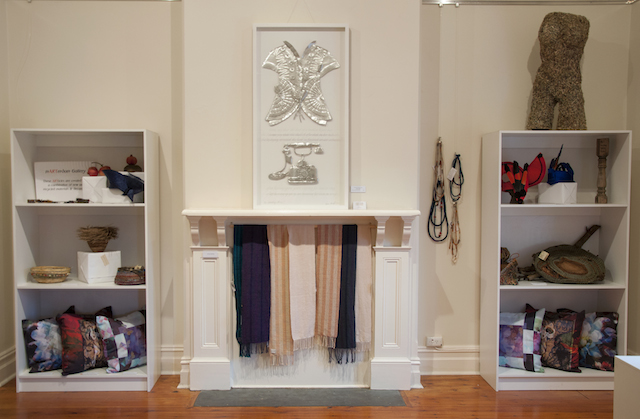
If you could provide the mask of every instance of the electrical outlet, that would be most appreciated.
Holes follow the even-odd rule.
[[[443,341],[442,337],[427,337],[427,347],[442,347],[443,343]]]

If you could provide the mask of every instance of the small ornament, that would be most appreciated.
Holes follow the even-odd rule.
[[[110,166],[105,166],[98,162],[91,162],[92,166],[87,169],[87,174],[90,176],[104,176],[103,170],[111,170]],[[100,167],[99,169],[94,165],[99,165]]]
[[[137,158],[132,155],[126,158],[127,166],[125,166],[124,171],[131,172],[141,172],[142,168],[141,167],[137,165]]]

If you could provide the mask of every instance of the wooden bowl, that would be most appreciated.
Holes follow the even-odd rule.
[[[71,269],[70,267],[56,266],[37,266],[32,268],[31,268],[30,272],[33,278],[39,283],[57,283],[65,281],[69,274]]]

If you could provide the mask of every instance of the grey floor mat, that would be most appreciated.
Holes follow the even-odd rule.
[[[386,390],[321,388],[307,389],[244,389],[238,389],[211,391],[201,391],[195,402],[194,407],[260,407],[297,406],[405,406],[405,403],[399,391],[393,390]]]

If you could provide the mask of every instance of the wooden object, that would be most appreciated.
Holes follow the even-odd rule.
[[[146,130],[71,130],[15,129],[11,131],[11,165],[13,220],[13,278],[5,278],[14,283],[16,392],[47,391],[116,391],[151,390],[160,373],[160,341],[159,238],[159,196],[158,181],[159,151],[157,134]],[[74,304],[78,313],[91,313],[110,305],[116,317],[146,307],[147,365],[117,374],[107,374],[105,369],[96,369],[63,377],[60,370],[32,374],[28,372],[21,321],[26,318],[37,319],[47,318],[63,312]],[[68,161],[70,154],[79,160],[90,161],[99,160],[113,166],[124,160],[131,152],[138,156],[147,176],[145,184],[145,203],[108,204],[96,203],[27,203],[36,196],[33,169],[35,161]],[[77,238],[77,229],[88,225],[112,225],[119,228],[118,249],[122,254],[122,263],[127,266],[145,265],[149,280],[145,285],[119,286],[112,282],[88,284],[79,280],[77,264],[77,251],[87,251],[87,244]],[[71,267],[70,275],[64,283],[40,284],[30,279],[29,271],[31,267],[40,265],[59,265]]]
[[[625,355],[627,350],[629,265],[630,181],[632,140],[630,131],[499,131],[482,136],[482,187],[480,317],[480,373],[491,386],[498,390],[613,390],[614,373],[584,368],[580,374],[545,368],[544,374],[509,368],[499,367],[499,312],[524,312],[526,304],[553,311],[563,307],[578,311],[614,311],[619,313],[617,349],[620,355]],[[532,263],[530,257],[541,249],[559,243],[574,243],[583,235],[585,228],[595,224],[602,227],[582,247],[603,259],[607,269],[604,281],[592,284],[561,284],[532,281],[521,281],[516,285],[500,285],[500,269],[501,247],[507,247],[512,254],[519,254],[519,265],[525,267]],[[530,161],[535,152],[555,156],[563,143],[564,147],[563,155],[571,162],[578,179],[577,203],[573,204],[535,204],[509,205],[509,194],[501,192],[501,161]],[[592,201],[597,187],[592,168],[597,138],[610,138],[609,174],[611,181],[608,204],[597,204]],[[535,195],[535,187],[528,192]]]
[[[597,138],[597,144],[596,151],[598,158],[598,166],[597,189],[597,194],[595,200],[596,203],[607,203],[608,199],[606,193],[606,188],[607,184],[606,175],[607,158],[609,154],[609,138]]]
[[[569,419],[612,419],[614,391],[502,392],[498,394],[479,376],[445,376],[423,375],[420,380],[424,388],[400,392],[407,406],[393,407],[362,407],[340,406],[288,407],[192,407],[200,392],[176,388],[180,377],[173,375],[162,375],[151,393],[131,392],[118,393],[118,405],[109,405],[104,402],[105,395],[99,392],[84,393],[80,398],[77,393],[16,394],[13,381],[0,388],[0,416],[7,418],[47,417],[52,418],[87,417],[87,406],[91,406],[93,415],[98,417],[139,418],[152,417],[158,419],[187,417],[197,419],[212,418],[225,419],[255,417],[269,419],[298,418],[302,417],[317,418],[380,419],[397,418],[431,418],[454,419],[466,418],[489,419],[499,418],[540,419],[556,418]],[[629,386],[629,392],[637,393],[636,381]],[[634,417],[638,410],[632,410],[631,415],[624,418]]]

